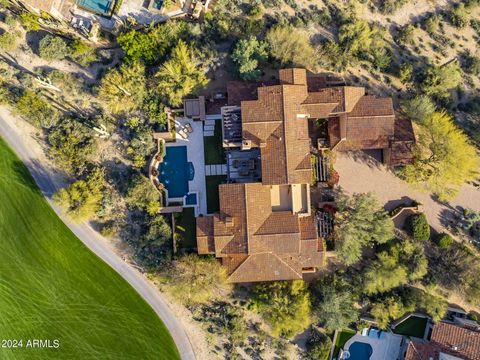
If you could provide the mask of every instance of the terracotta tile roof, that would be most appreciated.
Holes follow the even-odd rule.
[[[279,72],[279,80],[280,84],[299,85],[307,85],[307,75],[305,70],[304,69],[296,68],[290,68],[288,69],[280,69]]]
[[[22,0],[22,2],[33,9],[43,11],[48,13],[54,16],[60,15],[63,17],[67,18],[71,15],[70,11],[75,7],[75,0]]]
[[[200,254],[211,254],[215,253],[215,248],[213,232],[213,216],[205,216],[203,217],[198,217],[196,221],[197,245],[199,255]]]
[[[231,282],[246,282],[295,279],[302,278],[302,268],[307,267],[319,268],[325,265],[324,243],[318,238],[314,215],[294,213],[294,204],[284,207],[285,199],[276,200],[272,208],[272,202],[277,190],[274,186],[293,185],[282,189],[289,191],[299,184],[309,184],[311,180],[309,118],[328,118],[328,130],[331,148],[338,144],[338,150],[390,148],[396,131],[400,142],[409,133],[405,123],[398,131],[391,99],[380,99],[365,95],[365,88],[341,86],[328,87],[325,78],[307,76],[304,69],[284,69],[279,72],[279,80],[268,83],[230,82],[227,87],[229,105],[241,106],[241,123],[243,140],[251,141],[251,146],[261,149],[262,183],[242,183],[219,185],[220,212],[208,220],[202,219],[197,225],[199,253],[212,253],[221,258],[228,271]]]
[[[229,280],[232,282],[247,282],[264,281],[287,280],[302,279],[301,268],[298,267],[294,268],[292,267],[293,263],[288,264],[288,263],[275,254],[269,253],[262,253],[260,254],[255,254],[248,257],[230,276]]]
[[[237,183],[219,185],[220,206],[221,210],[219,214],[209,217],[197,217],[197,245],[199,253],[214,253],[221,258],[230,276],[229,281],[234,282],[243,282],[266,281],[270,279],[300,279],[303,262],[308,262],[308,266],[320,266],[324,266],[322,255],[311,254],[302,258],[301,249],[305,251],[306,247],[300,242],[312,240],[316,244],[317,238],[313,215],[302,217],[290,211],[273,211],[271,203],[271,187],[260,183]],[[309,249],[316,253],[324,250],[312,245]],[[210,247],[213,241],[213,249]]]
[[[465,360],[480,360],[480,332],[443,322],[439,322],[434,325],[430,342],[426,343],[410,342],[406,353],[405,360],[438,360],[440,352],[459,357]]]
[[[329,120],[328,127],[331,147],[337,145],[336,150],[351,150],[372,149],[389,148],[394,136],[395,128],[395,114],[393,108],[393,104],[391,99],[379,98],[368,96],[363,96],[357,103],[351,112],[339,117]]]
[[[242,113],[243,138],[251,141],[255,146],[260,147],[262,159],[262,183],[270,185],[300,183],[309,183],[311,178],[311,164],[305,160],[310,155],[310,140],[308,136],[308,119],[304,117],[300,118],[296,115],[303,113],[301,105],[308,95],[306,85],[278,85],[258,88],[258,100],[250,101],[241,101]]]

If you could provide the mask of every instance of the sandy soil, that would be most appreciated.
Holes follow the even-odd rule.
[[[398,205],[405,202],[409,199],[415,200],[423,204],[425,212],[431,226],[437,231],[441,232],[445,230],[444,224],[448,222],[453,213],[458,207],[469,208],[480,212],[480,189],[477,189],[471,185],[465,185],[461,188],[457,197],[447,204],[443,204],[436,201],[431,194],[414,189],[397,177],[383,165],[362,153],[351,152],[353,153],[338,153],[335,168],[340,173],[340,179],[339,186],[348,193],[359,193],[374,192],[387,210],[391,210]]]

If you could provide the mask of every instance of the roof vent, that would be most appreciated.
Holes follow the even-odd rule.
[[[225,222],[226,226],[231,227],[233,227],[234,223],[234,221],[233,217],[228,216],[225,218]]]
[[[259,146],[260,144],[260,148],[265,148],[267,144],[265,140],[261,140]]]
[[[244,150],[250,150],[252,146],[252,141],[250,140],[243,140],[242,143],[241,149]]]

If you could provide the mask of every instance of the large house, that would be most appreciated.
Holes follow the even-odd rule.
[[[227,269],[230,283],[302,279],[305,273],[315,273],[325,265],[325,241],[319,234],[310,196],[312,177],[312,156],[327,148],[338,151],[355,150],[376,150],[385,163],[395,166],[409,161],[409,148],[414,140],[410,121],[396,119],[391,99],[366,95],[364,87],[331,86],[326,78],[318,76],[307,76],[306,70],[295,68],[279,70],[279,82],[262,83],[232,82],[228,84],[226,105],[221,107],[224,147],[228,148],[227,163],[230,183],[219,185],[220,212],[211,216],[201,216],[197,218],[197,246],[199,254],[215,254]],[[200,114],[208,113],[209,103],[206,111],[201,100],[199,109],[194,110]],[[312,131],[312,124],[323,124],[324,129]],[[185,112],[193,112],[189,105]]]
[[[480,360],[480,329],[478,325],[473,326],[465,325],[459,326],[455,324],[444,322],[438,322],[433,327],[429,342],[411,341],[409,342],[405,358],[405,360]]]

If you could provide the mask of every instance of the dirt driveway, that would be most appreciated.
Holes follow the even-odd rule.
[[[428,193],[422,192],[412,188],[406,183],[397,177],[383,165],[363,153],[352,152],[350,153],[337,153],[337,159],[335,165],[335,169],[340,173],[340,180],[339,185],[347,193],[357,193],[374,192],[379,200],[384,205],[387,210],[391,210],[398,205],[406,202],[410,199],[415,200],[424,205],[425,213],[428,218],[430,225],[436,230],[440,232],[444,230],[444,224],[448,222],[453,212],[460,206],[464,208],[470,208],[480,212],[480,190],[470,185],[466,185],[462,187],[457,197],[448,204],[443,204],[438,202]]]

